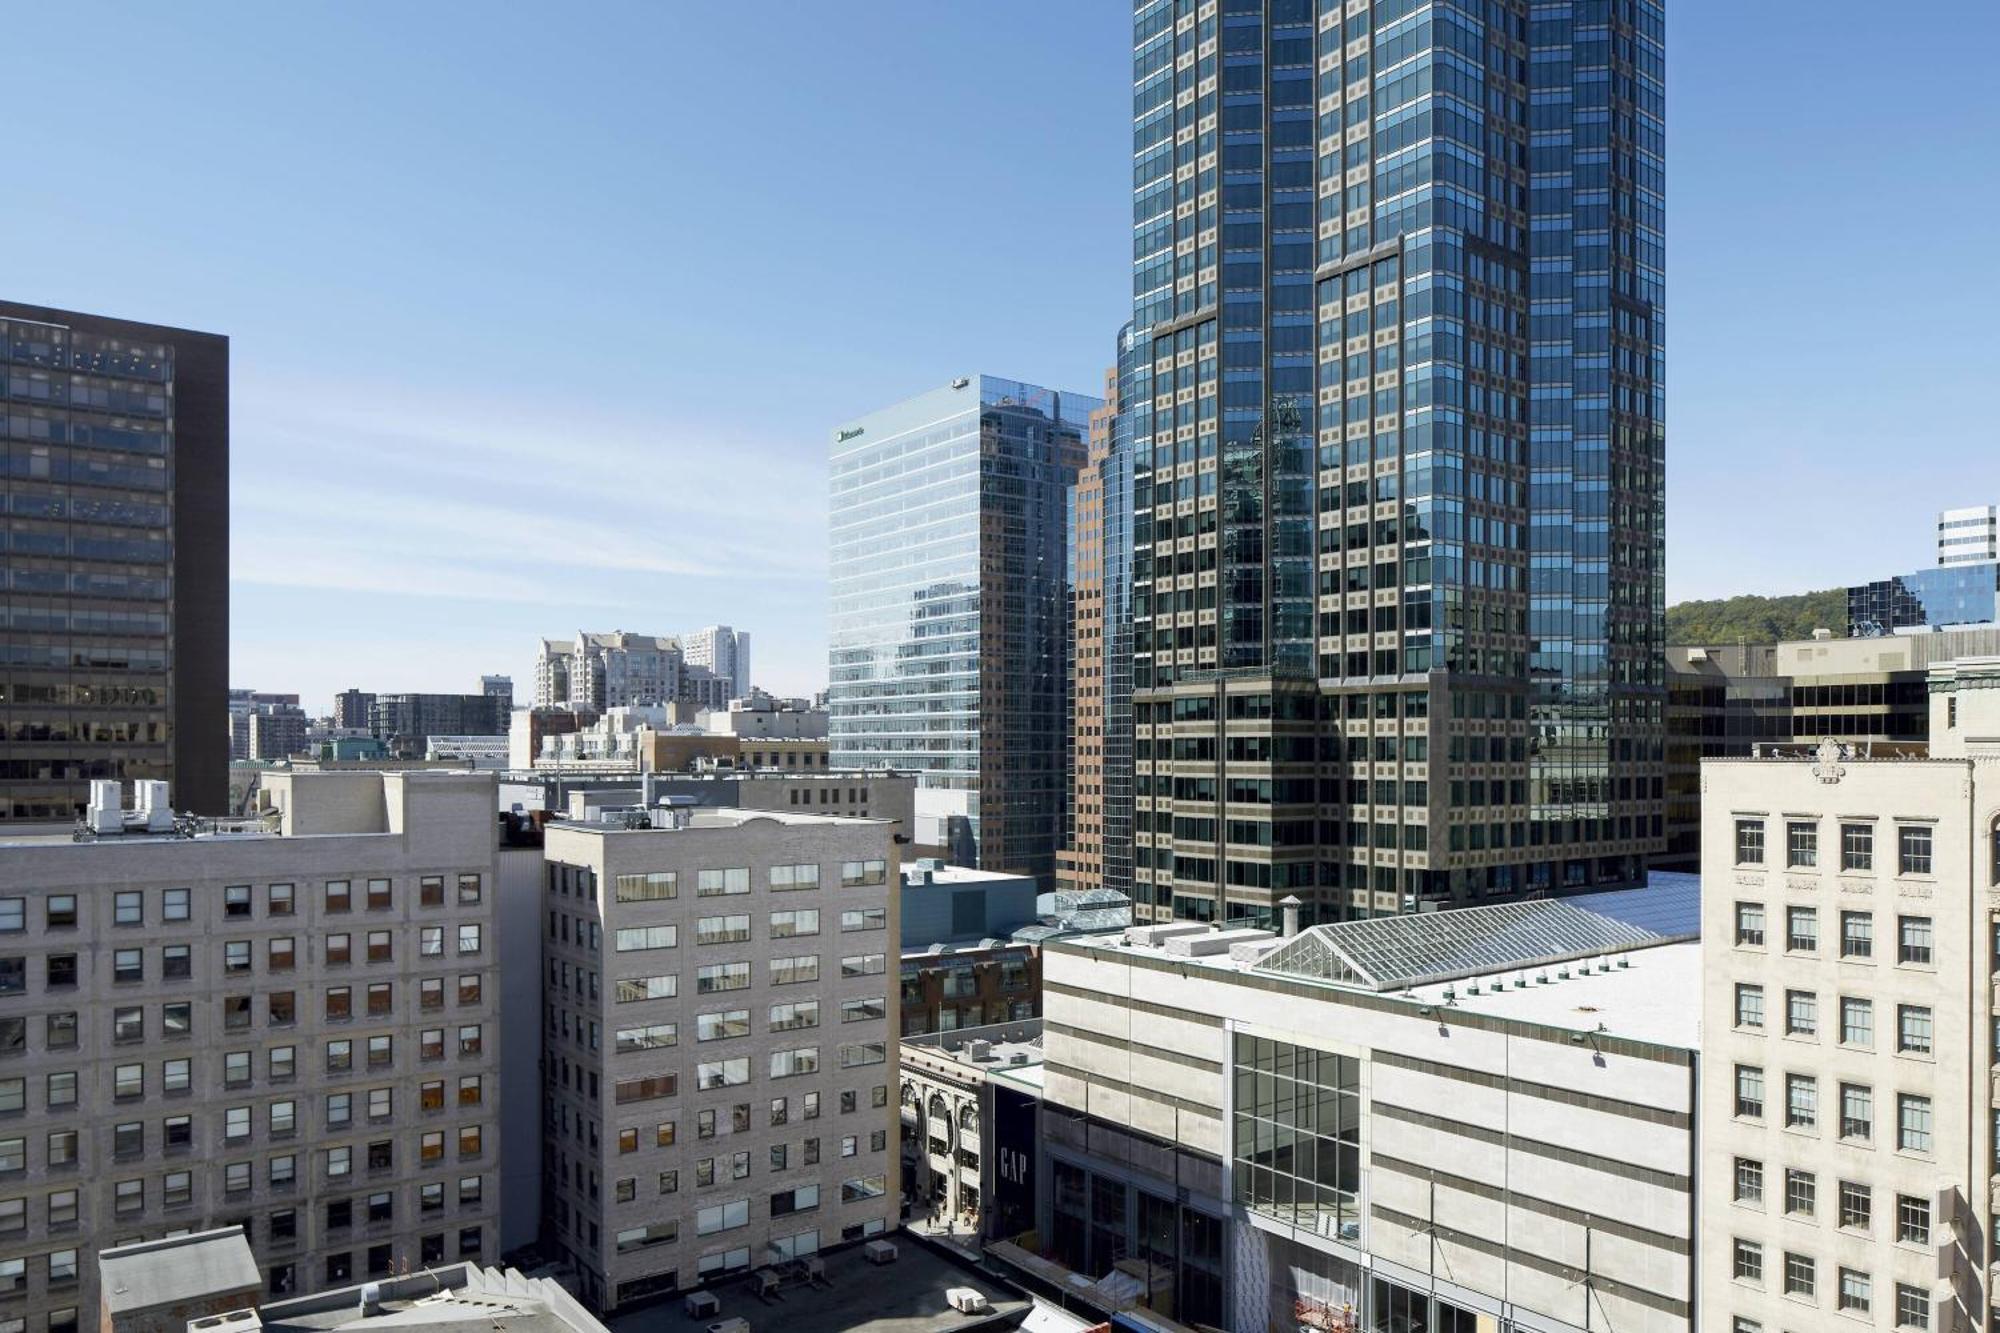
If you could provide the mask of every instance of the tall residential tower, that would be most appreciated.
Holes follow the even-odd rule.
[[[1662,7],[1653,0],[1433,0],[1135,0],[1134,331],[1150,349],[1150,419],[1135,423],[1136,897],[1157,917],[1262,916],[1294,893],[1320,918],[1635,880],[1663,837]]]
[[[943,843],[965,864],[1030,874],[1051,888],[1067,790],[1069,620],[1065,588],[1068,490],[1084,461],[1087,419],[1100,399],[977,374],[855,420],[835,431],[832,445],[830,719],[831,764],[837,768],[888,766],[919,775],[918,841]]]
[[[166,780],[175,809],[220,815],[226,807],[229,763],[228,646],[229,346],[222,336],[0,301],[0,508],[6,515],[0,548],[0,720],[0,821],[69,820],[85,807],[91,780]]]

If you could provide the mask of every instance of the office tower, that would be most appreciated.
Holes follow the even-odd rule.
[[[1129,374],[1131,341],[1129,325],[1119,335],[1120,364],[1107,374],[1105,406],[1089,414],[1088,458],[1071,493],[1069,524],[1070,593],[1072,622],[1070,792],[1067,842],[1058,854],[1057,881],[1066,890],[1110,889],[1129,896],[1132,880],[1131,580],[1132,450],[1120,382]]]
[[[1321,918],[1636,880],[1662,832],[1662,8],[1651,0],[1583,0],[1532,9],[1522,0],[1475,5],[1229,0],[1199,14],[1193,0],[1136,0],[1135,15],[1134,337],[1150,347],[1152,416],[1141,436],[1135,531],[1136,896],[1160,916],[1269,918],[1288,893]]]
[[[1985,505],[1941,511],[1938,517],[1937,551],[1939,566],[2000,561],[2000,506]]]
[[[500,700],[504,709],[511,710],[513,703],[513,682],[511,676],[505,675],[490,674],[480,676],[481,694]]]
[[[659,812],[660,826],[633,828],[623,819],[552,823],[546,832],[544,1244],[577,1272],[579,1295],[609,1310],[896,1227],[899,1161],[890,1141],[895,1125],[897,994],[886,968],[897,940],[897,854],[890,822],[789,813],[706,810]]]
[[[919,775],[918,841],[947,846],[954,861],[1030,875],[1051,888],[1067,793],[1069,621],[1065,588],[1068,490],[1083,463],[1088,414],[1103,405],[1099,399],[978,374],[865,416],[835,431],[832,447],[830,713],[831,762],[836,768],[889,767]]]
[[[2000,621],[2000,562],[1967,560],[1923,569],[1847,589],[1849,635],[1856,637],[1869,637],[1915,630],[1939,630],[1958,626],[1987,625]]]
[[[2000,1126],[1995,978],[2000,969],[2000,720],[2000,657],[1937,664],[1930,669],[1930,759],[1869,758],[1836,742],[1705,764],[1703,972],[1702,1257],[1707,1328],[1829,1328],[1846,1322],[1903,1329],[1982,1329],[1994,1319],[1989,1263]]]
[[[334,716],[337,727],[349,730],[372,730],[375,694],[355,689],[349,689],[338,694],[335,698]]]
[[[724,626],[708,626],[684,637],[682,643],[685,662],[689,665],[702,667],[728,682],[730,698],[741,698],[750,694],[752,687],[750,671],[750,635]]]
[[[69,820],[84,807],[91,780],[166,780],[175,808],[219,815],[227,804],[229,345],[221,336],[0,301],[0,444],[9,528],[0,589],[12,612],[0,629],[0,820]]]
[[[264,775],[271,822],[176,831],[172,813],[144,783],[127,811],[114,784],[87,812],[93,837],[0,835],[0,1161],[8,1171],[0,1213],[0,1271],[13,1315],[39,1329],[63,1311],[79,1311],[79,1327],[98,1327],[97,1268],[90,1251],[132,1238],[243,1221],[269,1294],[300,1293],[456,1259],[498,1259],[500,1217],[495,785],[490,775],[346,772]]]

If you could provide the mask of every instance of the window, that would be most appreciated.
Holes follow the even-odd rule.
[[[482,951],[482,926],[476,923],[459,925],[457,932],[457,952],[461,955],[476,955]]]
[[[78,1077],[75,1071],[50,1072],[46,1077],[46,1105],[50,1107],[70,1106],[76,1104],[77,1098]],[[138,1095],[143,1089],[143,1081],[141,1076],[137,1088],[130,1088],[121,1080],[119,1093],[120,1097]],[[140,1066],[119,1066],[121,1071],[138,1071]]]
[[[1812,868],[1817,866],[1817,824],[1806,821],[1788,821],[1786,828],[1787,834],[1787,867],[1797,869]]]
[[[614,983],[614,1002],[620,1004],[652,1000],[674,998],[677,993],[677,976],[672,974],[653,976],[621,978]],[[747,964],[738,965],[744,967],[747,974]]]
[[[1787,1006],[1786,1029],[1788,1035],[1799,1036],[1815,1036],[1817,1031],[1817,995],[1813,992],[1788,990],[1786,994]]]
[[[844,862],[842,869],[842,887],[855,887],[886,884],[887,864],[885,860],[872,859],[871,860]]]
[[[1857,1228],[1865,1231],[1872,1223],[1872,1190],[1867,1184],[1842,1180],[1839,1187],[1839,1226],[1846,1228]]]
[[[770,959],[770,984],[774,986],[816,982],[819,977],[819,958],[815,955],[798,956]]]
[[[17,933],[26,930],[26,899],[21,897],[0,898],[0,933]]]
[[[697,923],[697,943],[701,945],[740,942],[750,939],[750,916],[745,913],[700,918]]]
[[[352,905],[351,885],[348,880],[327,881],[324,891],[324,910],[329,913],[345,913],[351,911]]]
[[[48,954],[46,961],[46,986],[52,989],[76,987],[78,976],[77,957],[74,953]],[[0,959],[0,964],[6,965],[7,970],[0,973],[0,993],[18,993],[25,988],[25,977],[21,973],[22,959]]]
[[[1933,853],[1933,829],[1926,825],[1900,825],[1898,829],[1898,874],[1927,876],[1932,873]]]
[[[1751,1203],[1761,1203],[1764,1196],[1764,1175],[1762,1163],[1753,1159],[1735,1158],[1734,1189],[1733,1199],[1738,1202]]]
[[[136,1006],[115,1008],[113,1014],[113,1041],[119,1045],[143,1041],[145,1036],[143,1008]]]
[[[271,916],[289,916],[294,914],[295,894],[295,886],[290,883],[276,883],[268,886],[267,899],[267,914]]]
[[[1928,1330],[1932,1327],[1931,1318],[1931,1300],[1927,1291],[1920,1287],[1898,1282],[1896,1286],[1896,1302],[1895,1327],[1916,1330]]]
[[[1842,933],[1841,953],[1843,958],[1851,960],[1864,960],[1872,958],[1873,948],[1873,924],[1872,913],[1865,911],[1843,911],[1841,915]]]
[[[1934,963],[1932,919],[1928,917],[1899,916],[1898,962],[1903,964],[1929,966]]]
[[[186,921],[190,919],[191,911],[190,888],[171,888],[162,891],[162,920],[167,921]]]
[[[460,1025],[457,1031],[458,1052],[462,1056],[477,1056],[483,1051],[483,1027],[478,1024]]]
[[[1735,822],[1736,863],[1744,865],[1762,864],[1764,860],[1765,828],[1764,820],[1739,818]]]
[[[328,987],[324,993],[325,1017],[330,1021],[343,1021],[352,1017],[352,992],[349,986]]]
[[[698,1087],[704,1090],[743,1085],[749,1081],[749,1061],[746,1057],[698,1063]]]
[[[841,1022],[846,1023],[886,1019],[886,997],[868,997],[843,1001],[841,1005]]]
[[[1736,943],[1740,946],[1762,947],[1765,943],[1766,928],[1764,907],[1762,903],[1748,902],[1738,902],[1735,907],[1736,919]]]
[[[1908,1054],[1930,1055],[1933,1050],[1933,1031],[1932,1008],[1921,1005],[1898,1005],[1898,1052]]]
[[[0,1113],[19,1112],[25,1110],[25,1078],[15,1078],[0,1079]]]
[[[251,1056],[249,1051],[232,1051],[224,1054],[223,1080],[224,1086],[238,1086],[248,1084],[251,1080]]]
[[[1812,1075],[1788,1074],[1786,1078],[1787,1105],[1786,1123],[1789,1128],[1811,1129],[1817,1126],[1817,1081]]]
[[[0,1138],[0,1173],[9,1173],[24,1170],[26,1166],[26,1139],[21,1137]]]
[[[1794,906],[1787,909],[1787,951],[1806,952],[1816,951],[1818,941],[1816,908]]]
[[[677,947],[677,927],[673,925],[620,928],[616,930],[614,938],[614,951],[625,952],[670,948]]]
[[[1786,1189],[1785,1211],[1789,1214],[1805,1217],[1813,1216],[1816,1209],[1816,1178],[1814,1173],[1788,1168],[1785,1174]]]
[[[250,885],[231,885],[224,888],[224,917],[232,919],[248,919],[252,914],[252,889]]]
[[[697,897],[728,896],[747,894],[750,890],[750,879],[748,868],[728,868],[724,869],[702,869],[697,872]]]
[[[1843,1267],[1839,1271],[1838,1306],[1841,1310],[1866,1315],[1872,1308],[1872,1281],[1868,1274]]]
[[[162,1064],[162,1082],[163,1090],[168,1093],[187,1092],[191,1084],[191,1063],[187,1058],[165,1060]]]
[[[775,1218],[816,1209],[819,1203],[819,1188],[817,1184],[807,1184],[772,1194],[770,1198],[770,1215]]]
[[[655,872],[651,873],[618,875],[614,882],[615,900],[620,903],[669,900],[677,898],[677,872]]]
[[[473,906],[481,903],[483,894],[481,876],[477,873],[462,873],[457,876],[457,901],[460,906]]]
[[[670,1047],[676,1044],[677,1036],[676,1023],[659,1023],[648,1025],[617,1029],[615,1036],[615,1049],[619,1054]]]
[[[134,926],[144,924],[143,893],[139,891],[121,891],[114,894],[114,924],[122,926]],[[74,926],[76,922],[75,898],[69,894],[49,899],[50,927],[61,925]],[[66,920],[58,920],[58,904],[61,904]]]
[[[1864,823],[1843,823],[1841,827],[1842,847],[1841,869],[1845,871],[1860,872],[1872,871],[1874,826]]]
[[[442,1161],[444,1156],[444,1137],[442,1131],[428,1131],[420,1134],[420,1162],[430,1163]]]
[[[389,1016],[393,1010],[393,983],[379,982],[369,984],[366,988],[366,1013],[372,1017]]]
[[[78,1158],[78,1132],[73,1130],[50,1131],[47,1137],[47,1158],[50,1166],[64,1166],[76,1164]],[[4,1085],[0,1085],[0,1094],[4,1094]],[[4,1097],[0,1097],[0,1105],[4,1105]]]
[[[267,970],[271,972],[293,971],[295,964],[295,940],[291,937],[280,937],[267,940]]]
[[[818,1047],[802,1047],[771,1052],[769,1058],[769,1077],[773,1080],[815,1073],[819,1069]]]
[[[131,1214],[144,1210],[144,1180],[124,1180],[114,1183],[114,1211],[120,1214]]]
[[[51,1284],[74,1282],[78,1277],[78,1251],[72,1248],[53,1251],[48,1255],[48,1279]]]
[[[749,1205],[747,1199],[719,1203],[700,1209],[697,1215],[697,1234],[708,1235],[745,1226],[749,1220]]]
[[[749,1013],[747,1009],[701,1013],[697,1018],[697,1041],[705,1042],[747,1036],[750,1030]]]
[[[1788,1252],[1785,1256],[1784,1290],[1787,1294],[1811,1297],[1816,1296],[1816,1263],[1811,1257]]]
[[[809,890],[819,888],[819,865],[807,863],[790,865],[772,865],[769,870],[769,888],[774,891]]]
[[[138,1098],[144,1094],[144,1066],[139,1064],[125,1064],[114,1067],[114,1088],[115,1096],[120,1099]]]
[[[164,1174],[162,1182],[162,1193],[163,1205],[171,1207],[190,1203],[192,1198],[192,1184],[191,1173],[186,1171],[171,1171]]]
[[[697,971],[697,994],[708,994],[748,988],[751,983],[750,963],[745,962],[703,965]]]
[[[393,907],[392,881],[384,878],[371,878],[366,883],[366,905],[368,910],[373,911],[389,910]]]
[[[1851,997],[1841,997],[1841,1040],[1843,1044],[1864,1047],[1872,1046],[1873,1032],[1872,1001],[1865,998]]]
[[[1931,1237],[1931,1205],[1927,1199],[1908,1195],[1899,1195],[1897,1202],[1897,1238],[1899,1242],[1928,1247]]]
[[[142,981],[144,974],[142,949],[133,948],[113,950],[113,980],[119,983],[134,983]]]
[[[768,1012],[767,1025],[770,1032],[778,1032],[818,1027],[820,1005],[817,999],[771,1005]]]
[[[233,940],[224,942],[224,973],[229,974],[247,974],[252,970],[251,953],[251,942],[247,940]]]
[[[388,1034],[368,1036],[366,1050],[367,1063],[371,1067],[381,1067],[389,1065],[393,1062],[393,1036]]]
[[[1872,1138],[1873,1126],[1872,1089],[1864,1085],[1844,1083],[1840,1085],[1841,1105],[1840,1137],[1846,1139],[1867,1140]]]
[[[877,953],[841,958],[841,977],[848,978],[870,975],[879,975],[885,972],[885,955]]]
[[[799,909],[773,912],[769,915],[769,938],[774,939],[815,936],[819,933],[819,913],[817,909]]]
[[[1930,1097],[1914,1094],[1898,1094],[1898,1148],[1904,1151],[1928,1153],[1932,1150],[1932,1106]]]
[[[419,1032],[419,1051],[420,1059],[426,1061],[440,1060],[444,1058],[444,1030],[440,1028],[427,1028]]]
[[[850,1179],[841,1184],[842,1203],[853,1203],[880,1197],[886,1192],[885,1176],[875,1175],[866,1177]]]
[[[886,1059],[886,1043],[881,1042],[844,1044],[840,1048],[839,1055],[841,1068],[852,1068],[884,1063]]]
[[[393,951],[392,932],[385,930],[370,930],[366,936],[366,958],[371,963],[393,961]]]
[[[841,911],[840,928],[843,932],[881,930],[886,929],[886,908],[866,908]]]
[[[325,961],[329,964],[348,964],[351,960],[351,935],[347,933],[333,933],[325,936]]]
[[[162,1122],[162,1134],[164,1146],[170,1151],[192,1147],[192,1121],[190,1115],[168,1116]]]

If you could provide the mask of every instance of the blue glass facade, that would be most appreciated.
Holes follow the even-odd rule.
[[[1051,886],[1065,796],[1069,627],[1065,593],[1067,492],[1082,463],[1085,422],[1101,400],[990,376],[974,376],[858,419],[834,432],[831,461],[830,762],[837,767],[892,767],[920,777],[919,811],[949,811],[943,836],[955,858],[982,867],[1035,875]]]
[[[1653,0],[1374,0],[1223,0],[1205,15],[1187,0],[1135,2],[1134,328],[1152,345],[1152,418],[1133,437],[1153,469],[1137,486],[1135,656],[1139,896],[1159,915],[1268,916],[1281,893],[1297,893],[1321,916],[1632,879],[1663,837],[1663,15]]]
[[[2000,622],[2000,563],[1989,562],[1925,568],[1915,573],[1848,588],[1848,633],[1855,636],[1889,633],[1905,629],[1931,629]]]

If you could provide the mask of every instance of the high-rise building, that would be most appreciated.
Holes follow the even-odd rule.
[[[624,819],[554,822],[546,830],[544,1242],[577,1272],[579,1294],[599,1308],[612,1309],[895,1228],[898,1219],[897,992],[886,969],[897,939],[897,856],[892,823],[789,812],[703,809],[658,815],[665,825],[634,828]]]
[[[1941,511],[1938,517],[1937,551],[1939,566],[2000,561],[2000,505],[1985,505]]]
[[[1828,1328],[1844,1322],[1893,1329],[1982,1329],[1996,1318],[1991,1246],[2000,1144],[2000,1003],[2000,818],[2000,658],[1967,658],[1930,668],[1930,758],[1874,758],[1834,740],[1704,764],[1703,909],[1700,1250],[1706,1329]]]
[[[265,775],[261,791],[272,817],[239,827],[181,828],[145,787],[127,811],[115,785],[87,811],[92,837],[0,835],[0,1161],[8,1174],[0,1205],[0,1279],[13,1317],[35,1327],[98,1328],[98,1270],[90,1251],[128,1239],[242,1221],[268,1294],[297,1294],[458,1259],[497,1259],[500,1249],[498,838],[490,774],[344,772]]]
[[[1129,373],[1131,341],[1129,325],[1119,336],[1120,365],[1106,374],[1106,405],[1090,414],[1087,461],[1071,491],[1069,522],[1069,588],[1072,622],[1070,792],[1066,843],[1057,858],[1057,881],[1063,888],[1081,890],[1104,888],[1129,895],[1132,882],[1131,568],[1132,454],[1121,383]]]
[[[256,713],[274,708],[298,709],[300,696],[287,693],[270,693],[232,687],[228,693],[229,754],[232,761],[268,757],[254,754],[251,738],[251,719]]]
[[[1157,917],[1271,917],[1275,900],[1296,893],[1319,918],[1634,881],[1663,836],[1663,12],[1656,0],[1593,0],[1532,11],[1526,0],[1432,4],[1233,0],[1200,14],[1192,0],[1135,0],[1134,337],[1148,350],[1151,415],[1135,433],[1135,897]]]
[[[247,718],[247,758],[266,761],[281,760],[306,750],[308,719],[303,709],[296,704],[274,704],[259,705]]]
[[[228,802],[227,660],[228,648],[229,345],[222,336],[0,301],[0,470],[9,516],[0,591],[11,612],[0,628],[0,821],[68,819],[85,807],[91,780],[166,780],[176,809],[219,815]]]
[[[684,660],[688,665],[706,668],[718,677],[728,681],[731,699],[750,695],[752,687],[750,668],[750,635],[727,626],[708,626],[684,637],[682,641]]]
[[[489,674],[480,676],[481,694],[501,700],[504,708],[511,710],[513,703],[513,681],[511,676],[498,674]]]
[[[1904,575],[1847,588],[1849,634],[1858,638],[1909,631],[1992,624],[2000,620],[2000,562],[1970,560],[1919,569]]]
[[[573,640],[541,640],[536,664],[534,707],[585,709],[600,713],[612,707],[645,707],[682,702],[717,708],[728,707],[734,685],[729,673],[690,663],[680,639],[616,631],[609,633],[581,633]],[[742,666],[747,671],[747,642]]]
[[[505,735],[513,712],[507,699],[488,694],[384,693],[372,697],[370,731],[399,753],[421,756],[431,735]]]
[[[371,730],[373,725],[373,711],[376,694],[355,689],[349,689],[336,694],[334,717],[336,726],[350,730]]]
[[[832,445],[830,715],[831,762],[838,768],[889,767],[919,775],[919,840],[950,847],[953,859],[982,868],[1028,873],[1052,888],[1067,787],[1069,617],[1065,591],[1068,490],[1084,461],[1087,419],[1100,399],[977,374],[857,419],[835,431]]]

